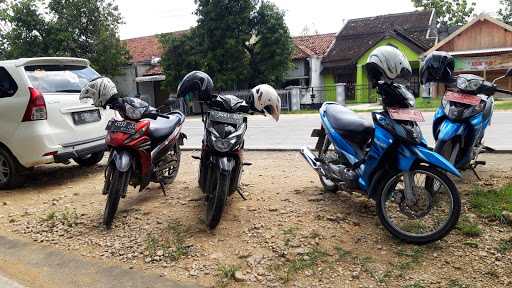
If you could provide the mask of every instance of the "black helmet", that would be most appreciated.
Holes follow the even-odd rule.
[[[213,82],[210,76],[203,72],[199,71],[193,71],[185,76],[178,86],[177,93],[177,98],[184,97],[191,93],[192,93],[192,100],[199,101],[209,101],[212,95],[213,91]]]
[[[447,83],[451,81],[453,73],[455,66],[455,62],[452,56],[445,52],[440,51],[436,51],[431,54],[427,56],[420,70],[420,76],[421,84],[425,84],[431,82],[440,82]]]

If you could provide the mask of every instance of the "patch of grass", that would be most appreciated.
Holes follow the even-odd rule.
[[[475,241],[467,240],[469,241],[465,241],[464,240],[463,245],[473,248],[475,248],[475,249],[479,247],[479,243]]]
[[[504,110],[512,110],[512,101],[496,101],[495,104],[495,109]]]
[[[44,221],[51,222],[55,221],[57,218],[57,212],[52,210],[47,213],[43,219]]]
[[[70,210],[66,209],[65,211],[59,212],[53,210],[48,212],[42,219],[42,220],[51,224],[52,225],[59,223],[68,227],[73,227],[77,225],[79,217],[76,211],[74,210]]]
[[[288,263],[283,274],[280,278],[285,282],[288,282],[298,273],[305,270],[312,269],[315,267],[329,255],[323,250],[320,247],[316,246],[309,251],[304,254],[299,256]]]
[[[169,223],[161,235],[158,236],[153,234],[149,234],[146,238],[145,242],[146,250],[150,256],[161,256],[166,258],[172,261],[176,261],[180,259],[180,258],[189,254],[189,249],[185,242],[186,236],[186,230],[181,224]],[[163,251],[163,255],[157,255],[159,251]]]
[[[404,230],[411,233],[414,233],[419,234],[429,230],[428,229],[428,228],[424,222],[420,220],[415,220],[417,221],[410,221],[404,224],[402,228]]]
[[[450,279],[447,284],[447,288],[467,288],[471,287],[470,285],[466,284],[461,281],[457,279]]]
[[[416,98],[416,108],[420,110],[426,110],[431,111],[437,109],[441,104],[441,98],[429,99],[431,98],[424,98],[418,97],[420,98]]]
[[[485,190],[479,187],[474,190],[471,196],[470,201],[472,208],[476,210],[479,214],[487,218],[498,220],[502,222],[506,221],[503,216],[503,212],[507,211],[512,213],[512,184],[508,184],[498,189],[493,189]]]
[[[294,111],[288,110],[284,110],[280,113],[285,114],[314,114],[319,113],[319,110],[313,109],[303,109]]]
[[[338,245],[333,249],[335,249],[338,260],[340,260],[345,259],[351,255],[351,252]]]
[[[282,232],[285,237],[284,244],[288,247],[291,242],[291,241],[295,239],[297,235],[298,228],[296,227],[291,226],[282,230]]]
[[[221,278],[221,279],[225,281],[234,280],[236,271],[240,271],[240,267],[239,267],[235,265],[220,265],[218,268],[219,275]]]
[[[402,286],[402,288],[425,288],[427,287],[423,285],[420,281],[416,281],[416,282]]]
[[[456,227],[464,236],[471,237],[477,237],[481,236],[482,232],[481,228],[480,227],[477,223],[472,222],[468,217],[464,216],[459,221]]]
[[[498,245],[497,250],[500,254],[506,254],[510,251],[512,250],[512,238],[510,239],[500,241]]]

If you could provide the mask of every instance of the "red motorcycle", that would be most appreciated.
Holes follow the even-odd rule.
[[[135,187],[140,186],[139,192],[148,186],[151,182],[160,184],[165,196],[165,185],[171,184],[175,179],[179,169],[181,152],[180,147],[186,137],[181,131],[185,118],[184,114],[178,111],[163,114],[143,101],[137,98],[113,98],[107,106],[118,112],[122,119],[111,119],[106,128],[107,132],[106,141],[110,154],[105,172],[105,179],[103,194],[108,196],[104,214],[103,222],[107,228],[111,228],[112,224],[120,199],[126,197],[128,185]]]

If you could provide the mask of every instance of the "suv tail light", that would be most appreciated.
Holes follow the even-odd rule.
[[[24,122],[42,120],[47,120],[47,113],[46,104],[43,96],[41,92],[34,88],[29,87],[30,97],[25,113],[22,120]]]

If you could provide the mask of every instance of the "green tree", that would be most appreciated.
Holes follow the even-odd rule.
[[[290,67],[292,48],[293,46],[288,28],[284,20],[285,13],[279,9],[276,5],[268,1],[263,1],[257,12],[254,20],[253,39],[246,48],[250,56],[250,74],[249,83],[250,87],[263,83],[278,84],[282,83],[286,74]]]
[[[464,25],[473,14],[475,10],[476,2],[469,0],[412,0],[413,4],[418,8],[421,7],[427,9],[434,9],[437,17],[438,27],[455,26]]]
[[[7,26],[7,30],[2,37],[5,48],[4,58],[34,57],[43,56],[59,56],[80,57],[89,59],[93,67],[103,74],[114,76],[119,74],[121,66],[127,62],[128,56],[128,50],[120,41],[118,33],[122,18],[116,5],[110,0],[50,0],[46,2],[41,0],[22,0],[8,3],[1,13]]]
[[[512,0],[500,0],[500,4],[501,6],[498,11],[497,13],[499,17],[503,20],[502,21],[510,25],[512,24]]]
[[[196,70],[202,70],[206,67],[206,62],[203,55],[205,55],[204,46],[200,43],[200,39],[197,29],[193,28],[185,34],[177,35],[172,33],[166,34],[160,36],[160,41],[166,49],[161,61],[161,63],[166,75],[166,85],[174,90],[183,77],[190,72]]]
[[[198,25],[187,34],[183,36],[161,36],[161,41],[166,50],[163,56],[162,62],[167,78],[167,83],[171,89],[175,88],[182,77],[192,70],[202,70],[211,75],[218,90],[245,89],[261,83],[280,84],[290,65],[290,57],[292,50],[291,38],[284,20],[284,12],[280,10],[273,4],[267,1],[245,0],[196,0],[198,20]]]

